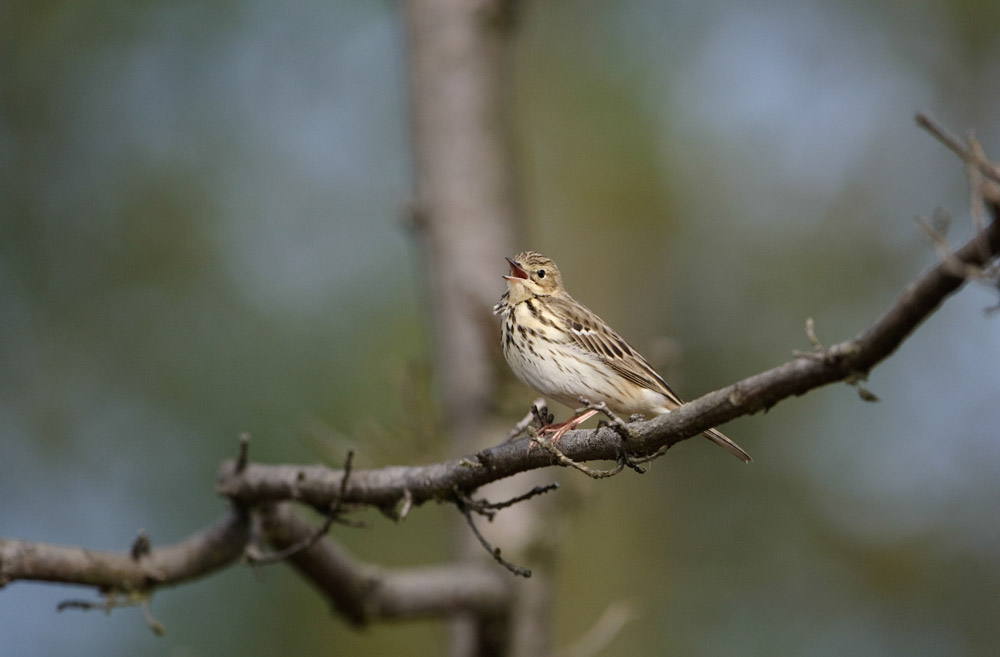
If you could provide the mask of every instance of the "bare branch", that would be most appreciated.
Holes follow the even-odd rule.
[[[536,445],[547,451],[558,464],[576,469],[589,477],[593,479],[603,479],[615,476],[624,470],[625,464],[623,459],[619,459],[615,467],[607,470],[591,468],[569,457],[557,447],[554,440],[545,440],[536,434],[532,434],[529,439]]]
[[[344,491],[349,480],[353,464],[354,451],[349,451],[345,460],[342,480],[339,495],[327,511],[324,523],[309,536],[298,543],[288,546],[269,554],[250,557],[250,561],[256,565],[267,565],[279,562],[298,552],[314,545],[327,534],[335,521],[339,521],[352,526],[360,526],[343,520],[339,518],[343,505]],[[237,468],[245,468],[245,461],[242,465],[237,461]]]
[[[373,505],[394,517],[404,516],[411,506],[429,501],[456,502],[476,537],[495,559],[519,575],[530,572],[503,560],[472,523],[472,511],[490,516],[500,509],[552,489],[548,485],[498,504],[471,500],[472,490],[514,474],[553,465],[553,454],[561,463],[605,476],[662,454],[673,444],[738,417],[760,412],[788,398],[840,380],[856,386],[863,398],[876,399],[860,385],[872,368],[893,353],[938,306],[968,280],[981,280],[995,286],[1000,248],[1000,204],[994,184],[982,183],[973,192],[974,199],[982,199],[993,220],[987,224],[974,212],[976,235],[961,247],[953,250],[935,228],[931,232],[941,252],[941,261],[909,285],[879,319],[854,339],[824,348],[810,319],[806,331],[813,348],[786,363],[706,395],[654,420],[624,424],[610,413],[614,426],[566,432],[557,449],[538,440],[530,419],[544,420],[546,411],[537,407],[523,423],[529,437],[499,444],[466,457],[423,466],[354,470],[350,455],[341,471],[319,466],[261,465],[248,462],[247,437],[242,437],[238,456],[220,467],[218,489],[233,502],[234,510],[214,525],[177,544],[154,549],[141,531],[128,551],[106,552],[0,538],[0,587],[16,579],[57,582],[97,587],[105,597],[102,602],[68,601],[59,608],[111,609],[124,604],[141,604],[152,629],[163,630],[148,608],[151,591],[198,577],[239,560],[251,540],[250,514],[258,515],[263,536],[283,559],[310,581],[347,618],[358,625],[374,620],[469,614],[476,617],[484,654],[502,654],[508,640],[512,601],[511,579],[478,562],[396,571],[358,562],[324,534],[347,505]],[[997,167],[985,161],[978,143],[970,139],[968,149],[925,117],[944,142],[988,178]],[[329,516],[318,533],[287,501],[304,502]],[[626,617],[623,613],[607,622],[610,629],[593,646],[611,641]],[[617,469],[597,472],[580,464],[597,459],[618,461]],[[627,438],[628,456],[623,453],[622,438]],[[547,449],[530,449],[536,441]]]
[[[242,472],[246,465],[249,459],[249,448],[250,434],[245,432],[239,436],[239,449],[237,459],[235,465],[236,472]]]
[[[983,266],[1000,253],[1000,204],[990,197],[987,204],[994,220],[972,239],[908,286],[886,312],[855,339],[823,348],[689,402],[677,410],[649,421],[630,423],[629,452],[637,456],[649,455],[732,419],[766,410],[783,400],[836,381],[858,381],[896,349],[949,296],[966,282],[965,274]],[[445,497],[455,490],[469,491],[514,474],[551,465],[551,454],[544,450],[530,450],[531,437],[503,443],[470,456],[430,465],[355,471],[343,494],[345,502],[390,507],[401,501],[408,492],[413,505]],[[343,472],[319,466],[265,465],[249,464],[243,473],[235,473],[231,461],[220,469],[219,492],[242,504],[256,504],[295,499],[324,510],[341,494]],[[560,452],[576,463],[594,460],[618,460],[622,441],[617,433],[609,428],[596,431],[578,430],[566,433],[559,442]]]
[[[502,557],[500,548],[491,545],[479,530],[473,520],[470,509],[464,502],[458,500],[457,504],[459,509],[464,516],[468,525],[476,538],[482,546],[492,557],[496,561],[512,573],[519,576],[527,578],[531,576],[531,571],[529,568],[518,566],[507,560]]]
[[[536,496],[558,489],[559,485],[557,482],[542,486],[536,486],[526,493],[501,502],[469,501],[470,506],[474,506],[478,509],[498,510],[509,507]]]
[[[116,592],[105,592],[105,600],[99,602],[75,599],[62,601],[57,606],[57,611],[63,611],[69,609],[77,609],[85,611],[102,611],[109,613],[116,608],[135,606],[140,606],[147,625],[154,634],[161,636],[166,633],[166,628],[153,614],[151,608],[151,591],[133,592],[124,595]]]
[[[495,569],[476,564],[460,564],[395,571],[359,562],[333,541],[327,538],[288,557],[287,562],[315,586],[343,616],[358,625],[377,619],[398,619],[443,616],[460,612],[472,612],[479,616],[503,620],[508,613],[512,593],[508,578]],[[278,550],[303,542],[313,534],[313,526],[287,504],[277,504],[262,511],[263,528],[267,539]]]
[[[926,112],[919,112],[915,117],[916,124],[928,132],[965,162],[977,168],[987,177],[1000,184],[1000,167],[981,156],[980,152],[968,150],[962,140],[953,134]]]
[[[31,580],[95,586],[106,592],[124,592],[146,591],[158,587],[175,585],[204,575],[237,561],[241,556],[249,537],[248,521],[244,513],[232,512],[212,526],[172,546],[117,552],[97,551],[74,547],[0,538],[0,586],[18,580]]]

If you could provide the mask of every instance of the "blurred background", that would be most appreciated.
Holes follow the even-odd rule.
[[[0,4],[0,503],[0,536],[124,551],[142,528],[156,545],[174,542],[214,521],[226,507],[214,492],[215,471],[247,430],[256,461],[342,463],[347,448],[358,448],[358,467],[428,462],[448,455],[435,432],[422,275],[404,215],[411,187],[401,22],[389,2],[134,1],[12,2]],[[929,110],[959,133],[974,127],[989,153],[1000,156],[1000,3],[979,0],[892,2],[639,0],[612,2],[523,2],[517,36],[517,128],[530,243],[560,263],[569,291],[625,334],[685,397],[694,397],[775,365],[808,346],[803,324],[809,316],[826,344],[849,338],[867,326],[936,255],[912,220],[942,207],[954,214],[953,241],[969,236],[968,193],[960,162],[912,123],[915,110]],[[610,604],[627,603],[637,615],[605,655],[990,655],[1000,640],[1000,319],[985,315],[997,293],[974,284],[952,300],[870,378],[879,404],[865,404],[847,384],[828,387],[723,428],[757,459],[749,468],[698,439],[683,443],[642,477],[629,474],[601,482],[553,471],[564,484],[556,642],[565,646],[586,631]],[[154,638],[137,610],[55,613],[59,600],[95,597],[90,590],[19,582],[0,590],[0,629],[5,655],[170,655],[437,654],[446,645],[443,623],[378,624],[360,632],[347,627],[304,582],[279,564],[257,572],[241,566],[155,595],[152,612],[168,627],[166,637]],[[447,559],[450,509],[427,505],[398,526],[372,514],[370,530],[334,530],[356,555],[383,565],[421,565]],[[498,405],[518,418],[533,395],[512,384]]]

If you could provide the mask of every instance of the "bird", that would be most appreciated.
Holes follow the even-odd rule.
[[[503,276],[508,287],[492,311],[502,318],[501,343],[505,358],[512,371],[521,382],[545,396],[574,409],[583,399],[593,405],[603,404],[614,413],[628,417],[634,414],[657,416],[680,408],[684,403],[642,355],[632,347],[600,317],[572,297],[565,289],[559,269],[551,259],[535,251],[526,251],[507,259],[511,273]],[[702,432],[705,437],[747,463],[753,460],[743,449],[717,429],[712,428]],[[598,412],[591,408],[559,425],[550,425],[555,431],[552,442]]]

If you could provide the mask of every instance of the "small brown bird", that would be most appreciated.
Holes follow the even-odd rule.
[[[554,262],[539,253],[528,251],[508,259],[511,274],[505,276],[507,288],[493,313],[503,317],[502,334],[503,353],[510,367],[519,380],[544,395],[572,408],[578,405],[582,398],[594,404],[604,402],[612,412],[626,416],[637,413],[649,416],[659,415],[678,408],[684,404],[646,360],[600,318],[568,294],[563,286],[560,273]],[[714,427],[701,434],[747,463],[751,461],[750,455]],[[589,411],[566,422],[556,434],[555,439],[593,415],[596,411]]]

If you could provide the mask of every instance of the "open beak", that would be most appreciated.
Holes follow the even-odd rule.
[[[518,279],[528,280],[528,273],[514,260],[510,257],[506,257],[510,267],[510,274],[502,277],[511,282]]]

